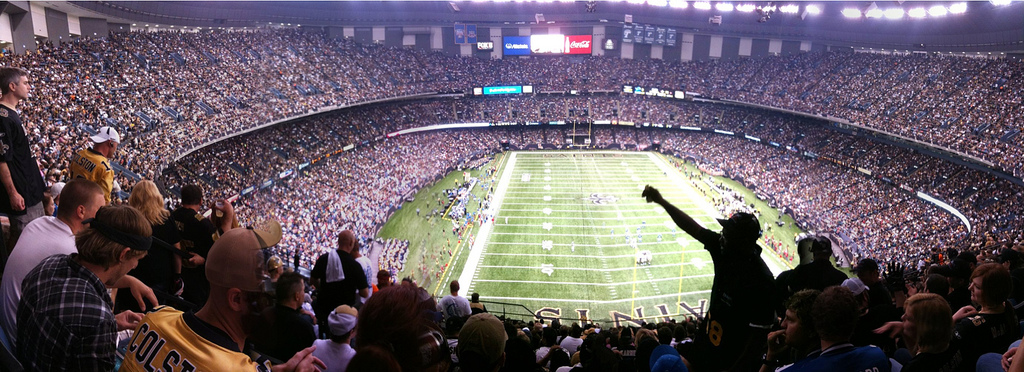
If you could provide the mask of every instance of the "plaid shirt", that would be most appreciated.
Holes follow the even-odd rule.
[[[96,275],[73,260],[74,255],[51,255],[29,273],[22,283],[22,296],[17,313],[18,335],[16,349],[18,358],[27,370],[64,371],[112,371],[115,363],[116,324],[112,310],[112,302],[104,285]]]

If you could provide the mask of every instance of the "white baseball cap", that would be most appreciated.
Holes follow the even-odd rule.
[[[120,144],[120,136],[114,128],[108,126],[100,128],[97,134],[93,136],[91,136],[91,140],[96,143],[103,143],[109,141]]]

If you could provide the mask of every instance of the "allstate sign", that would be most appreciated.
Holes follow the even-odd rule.
[[[503,55],[509,55],[513,56],[520,55],[531,55],[530,36],[507,36],[503,38]]]

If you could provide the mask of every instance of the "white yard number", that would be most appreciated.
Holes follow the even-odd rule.
[[[542,228],[549,231],[553,228],[553,224],[548,222],[546,222],[542,224]]]
[[[541,267],[541,272],[550,276],[552,275],[554,271],[553,264],[542,264]]]
[[[552,213],[552,209],[550,208],[544,208],[542,211],[544,214],[549,215]]]
[[[542,248],[547,250],[551,250],[553,246],[553,241],[545,240],[547,241],[542,241]]]

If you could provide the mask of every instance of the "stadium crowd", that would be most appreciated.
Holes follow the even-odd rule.
[[[1022,271],[1024,188],[974,168],[828,128],[825,122],[755,110],[606,93],[592,96],[556,94],[505,98],[443,99],[365,106],[242,134],[205,147],[199,145],[275,121],[332,107],[416,93],[464,90],[476,86],[536,82],[538,91],[619,90],[623,84],[681,88],[706,95],[835,116],[978,156],[1021,174],[1020,124],[1021,64],[1013,60],[828,52],[745,60],[683,63],[586,57],[489,60],[445,56],[439,53],[331,40],[319,33],[280,30],[250,32],[130,33],[41,47],[36,53],[5,56],[7,66],[23,66],[32,80],[32,98],[18,105],[24,140],[10,149],[37,159],[46,188],[67,180],[55,217],[38,217],[8,243],[13,252],[3,278],[22,301],[4,304],[4,332],[18,336],[11,348],[27,369],[113,369],[117,331],[132,330],[121,370],[146,370],[153,358],[215,370],[257,365],[287,370],[343,369],[425,370],[454,364],[467,371],[568,369],[623,370],[706,370],[709,356],[748,367],[764,354],[763,369],[820,370],[850,357],[884,371],[897,362],[909,370],[996,368],[1024,370],[1024,360],[1013,360],[1020,328],[1013,305],[1024,299]],[[373,234],[412,192],[472,160],[498,152],[503,141],[516,148],[564,146],[569,135],[592,130],[595,146],[643,150],[652,147],[719,168],[785,208],[813,229],[845,235],[858,258],[857,279],[824,283],[807,276],[788,282],[759,281],[755,285],[785,285],[785,297],[752,300],[754,307],[785,308],[780,331],[746,330],[743,339],[757,346],[713,343],[715,322],[642,324],[602,328],[584,320],[572,325],[506,322],[449,304],[469,301],[446,298],[438,303],[413,281],[392,282],[408,255],[409,242],[388,242],[376,268],[363,257]],[[114,185],[142,200],[151,179],[180,195],[173,213],[142,204],[102,206],[91,180],[71,180],[69,158],[90,144],[116,146]],[[522,125],[389,136],[397,130],[454,121],[540,122],[616,121],[615,126]],[[173,258],[165,283],[146,282],[128,274],[151,249]],[[718,241],[718,234],[681,227],[713,250],[746,248],[748,235]],[[310,278],[269,272],[282,267],[259,252],[267,249],[310,270]],[[915,196],[916,190],[937,196],[964,213],[972,227]],[[14,255],[51,238],[55,255],[34,260]],[[146,316],[108,297],[107,286],[131,292]],[[10,80],[6,69],[2,95],[29,98],[24,82]],[[867,328],[897,338],[891,345],[869,346]],[[760,139],[679,130],[683,125],[736,132]],[[711,307],[733,306],[719,300],[730,284],[712,289]],[[18,266],[34,268],[12,282],[5,273]],[[734,323],[769,327],[780,319],[760,319]],[[5,130],[18,130],[4,107]],[[70,282],[76,296],[56,296]],[[179,309],[154,306],[180,300]],[[273,299],[260,295],[272,286]]]

